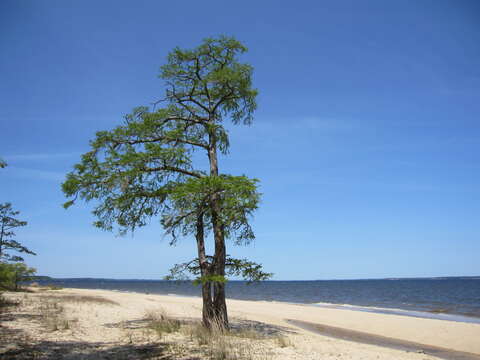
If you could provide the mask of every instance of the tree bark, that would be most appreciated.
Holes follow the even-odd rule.
[[[214,304],[212,299],[211,282],[203,282],[202,285],[202,296],[203,300],[202,317],[202,322],[205,327],[209,329],[214,325],[215,313]]]
[[[219,220],[219,216],[220,212],[218,200],[218,195],[214,194],[210,200],[212,225],[214,236],[215,248],[214,259],[212,264],[212,268],[214,275],[225,276],[226,246],[225,247],[224,231],[223,226]],[[225,284],[217,281],[213,285],[214,292],[213,297],[213,304],[215,315],[215,320],[218,326],[227,329],[229,328],[228,316],[225,298]],[[218,176],[218,166],[216,140],[215,134],[210,134],[209,139],[209,150],[208,154],[210,163],[210,176]]]
[[[226,249],[225,245],[223,227],[218,220],[218,209],[214,208],[219,205],[215,202],[212,206],[212,220],[214,232],[215,246],[215,251],[213,265],[215,275],[225,276]],[[221,327],[228,329],[229,325],[228,320],[228,316],[225,298],[225,283],[221,282],[214,282],[214,292],[213,301],[215,312],[216,321],[218,322]]]
[[[204,227],[203,214],[199,214],[197,218],[196,227],[196,236],[198,255],[200,269],[202,278],[203,277],[210,275],[210,265],[209,265],[206,257],[204,237]],[[215,314],[210,281],[202,281],[202,297],[203,301],[202,318],[203,325],[208,328],[211,328],[212,324],[212,320],[215,318]]]

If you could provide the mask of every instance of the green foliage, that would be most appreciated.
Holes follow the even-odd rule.
[[[238,41],[233,38],[222,36],[217,39],[211,38],[205,39],[201,45],[192,50],[184,50],[176,47],[168,56],[168,63],[161,68],[161,78],[167,81],[169,88],[167,92],[167,99],[176,104],[181,100],[194,98],[195,100],[187,110],[208,116],[214,112],[219,115],[217,120],[221,120],[222,116],[229,116],[236,123],[242,122],[246,124],[251,124],[253,112],[256,108],[256,96],[258,91],[252,88],[251,80],[253,69],[249,64],[239,63],[236,58],[238,54],[246,52],[247,48]]]
[[[205,230],[211,230],[212,207],[210,201],[215,194],[221,211],[218,219],[222,226],[226,238],[232,238],[236,244],[246,244],[254,240],[255,236],[248,222],[249,218],[257,208],[261,196],[257,191],[258,179],[250,179],[244,176],[219,175],[221,176],[210,176],[199,178],[191,178],[173,187],[170,196],[171,203],[164,210],[161,223],[175,242],[178,236],[186,236],[194,232],[198,215],[202,215],[206,225]]]
[[[227,276],[236,277],[240,277],[250,283],[267,280],[271,278],[274,274],[263,272],[262,265],[246,259],[237,259],[227,255],[225,264],[226,266],[225,271]],[[189,273],[197,277],[192,281],[197,285],[201,283],[212,282],[219,282],[224,283],[227,281],[227,277],[216,275],[205,275],[201,276],[201,270],[198,258],[197,258],[185,263],[177,264],[170,270],[170,274],[165,277],[165,280],[189,280]],[[212,256],[207,256],[208,264],[210,267],[214,260]]]
[[[239,276],[248,281],[249,283],[254,282],[262,281],[270,279],[273,275],[273,273],[267,273],[262,270],[262,265],[246,259],[238,259],[227,257],[226,266],[227,270],[227,274],[231,276]]]
[[[196,286],[207,283],[225,283],[229,280],[224,276],[220,275],[203,275],[193,280],[193,284]]]
[[[19,213],[19,211],[14,211],[10,203],[5,203],[0,205],[0,261],[4,260],[9,261],[23,261],[23,258],[19,256],[9,254],[7,251],[15,251],[32,255],[36,255],[35,253],[19,243],[19,242],[13,239],[15,235],[14,228],[21,227],[28,225],[26,221],[21,221],[15,218]]]
[[[146,225],[151,217],[159,215],[164,211],[170,216],[180,193],[199,187],[203,188],[210,179],[198,184],[192,183],[192,178],[199,179],[207,176],[203,170],[193,168],[192,155],[194,151],[217,148],[226,153],[229,146],[228,135],[222,124],[224,116],[230,117],[233,122],[249,124],[256,106],[255,99],[257,91],[251,87],[252,66],[237,62],[236,56],[247,49],[233,38],[222,37],[218,39],[207,39],[194,50],[182,50],[177,48],[169,55],[167,64],[163,66],[160,77],[166,81],[167,91],[161,102],[166,104],[165,108],[153,109],[144,106],[135,108],[132,113],[126,116],[123,124],[110,131],[99,131],[91,144],[91,151],[83,155],[81,161],[67,177],[61,188],[69,199],[64,205],[67,209],[79,198],[86,201],[97,200],[97,204],[93,212],[97,219],[94,226],[111,231],[116,224],[121,233]],[[232,212],[228,215],[232,228],[241,227],[231,221]],[[218,183],[221,179],[211,179]],[[230,188],[235,184],[231,181]],[[190,183],[184,184],[190,178]]]
[[[36,271],[34,268],[29,268],[26,264],[21,262],[15,263],[6,263],[2,262],[0,265],[0,286],[5,289],[18,291],[20,283],[31,280]]]

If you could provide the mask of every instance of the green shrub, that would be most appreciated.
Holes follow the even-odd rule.
[[[177,332],[181,326],[181,322],[178,320],[170,318],[165,312],[162,311],[158,312],[147,312],[146,317],[149,321],[148,327],[151,329],[161,338],[163,334],[172,333]]]
[[[18,291],[21,283],[27,281],[31,280],[36,270],[33,268],[28,267],[25,263],[21,262],[12,263],[0,262],[0,287],[4,289],[9,290]]]

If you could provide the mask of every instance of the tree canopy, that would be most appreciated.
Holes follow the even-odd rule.
[[[258,206],[260,195],[257,190],[258,179],[219,173],[218,152],[228,154],[229,138],[223,122],[228,118],[235,124],[251,124],[255,110],[257,90],[252,87],[252,66],[238,62],[237,56],[247,51],[245,47],[233,38],[223,36],[204,40],[202,44],[193,50],[174,49],[168,56],[167,64],[161,67],[160,77],[165,81],[166,89],[165,95],[151,107],[145,106],[138,107],[125,117],[123,124],[110,131],[100,131],[90,144],[91,150],[82,156],[81,160],[67,176],[62,188],[69,200],[64,205],[67,209],[78,199],[95,202],[93,213],[96,217],[95,226],[109,231],[117,228],[121,234],[149,224],[151,217],[157,217],[174,244],[179,238],[194,235],[199,253],[196,260],[199,270],[192,271],[203,283],[204,302],[211,302],[210,316],[220,316],[228,326],[224,289],[227,261],[225,240],[230,239],[236,244],[247,244],[255,238],[248,220]],[[256,269],[260,271],[260,265],[229,258],[235,269],[230,274],[251,274]],[[216,251],[210,256],[205,253],[205,237],[212,232]],[[194,160],[194,152],[204,153],[208,159],[206,165]],[[213,298],[206,300],[206,293],[210,294],[210,285],[215,289]],[[270,274],[259,272],[257,278],[262,279]],[[242,265],[250,269],[243,272],[239,270]]]

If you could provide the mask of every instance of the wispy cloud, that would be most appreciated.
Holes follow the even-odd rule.
[[[63,181],[65,178],[65,173],[56,171],[45,170],[41,170],[28,168],[24,168],[11,166],[12,167],[8,167],[8,171],[9,172],[5,171],[5,175],[9,175],[13,177],[28,179],[39,180],[43,180],[59,182]]]

